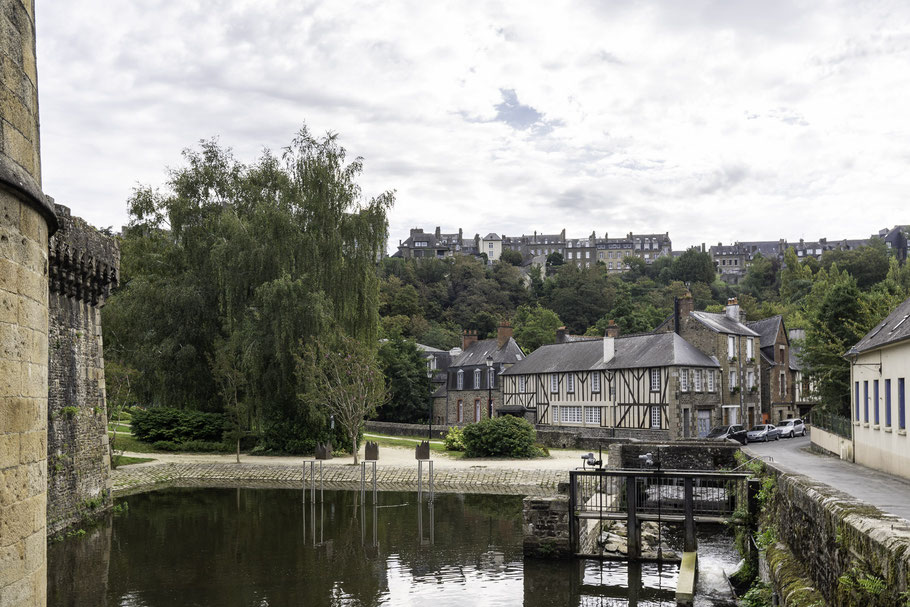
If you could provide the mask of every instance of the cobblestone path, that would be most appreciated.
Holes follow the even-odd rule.
[[[112,471],[114,497],[122,496],[168,486],[187,487],[232,487],[301,488],[302,470],[300,466],[223,463],[161,463],[161,464],[125,466]],[[443,493],[474,493],[528,495],[555,495],[559,482],[568,482],[568,471],[490,468],[478,467],[434,470],[434,490]],[[377,489],[381,491],[415,491],[418,484],[418,469],[416,461],[412,466],[392,466],[377,464]],[[360,489],[361,466],[347,465],[327,465],[323,467],[322,486],[328,489]],[[366,487],[371,488],[372,465],[366,467]],[[317,490],[320,485],[318,462],[316,466]],[[428,466],[424,463],[424,482],[427,482]],[[309,471],[307,466],[307,485],[310,486]]]

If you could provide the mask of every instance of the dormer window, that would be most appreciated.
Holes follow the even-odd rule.
[[[458,369],[456,376],[456,390],[463,390],[464,378],[464,370]]]
[[[428,245],[428,241],[415,241],[414,244],[415,247],[427,247]]]
[[[481,377],[481,373],[480,369],[475,369],[474,371],[474,375],[473,388],[476,389],[480,389]]]

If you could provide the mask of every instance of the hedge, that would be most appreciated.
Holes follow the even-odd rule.
[[[131,427],[133,436],[144,442],[151,443],[162,441],[176,443],[184,443],[193,441],[212,442],[222,442],[224,433],[227,428],[227,418],[221,413],[207,413],[162,407],[158,407],[145,410],[133,409]]]

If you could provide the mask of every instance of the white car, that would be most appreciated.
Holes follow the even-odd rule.
[[[800,419],[789,419],[783,420],[777,426],[780,431],[782,437],[788,438],[792,438],[796,436],[805,436],[806,430],[803,421]]]

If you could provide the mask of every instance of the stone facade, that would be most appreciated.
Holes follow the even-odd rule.
[[[566,495],[544,497],[526,497],[523,501],[523,550],[526,557],[549,558],[572,558],[569,528],[569,501]]]
[[[71,216],[68,208],[56,205],[59,230],[50,240],[49,263],[50,267],[48,405],[48,533],[52,534],[110,506],[110,454],[106,429],[106,407],[101,322],[101,308],[111,287],[116,284],[119,271],[119,247],[116,240],[100,233],[81,219]]]
[[[48,296],[47,291],[47,238],[56,228],[55,216],[41,190],[37,83],[33,0],[0,0],[0,606],[43,606],[46,601],[46,543],[45,514],[47,489],[46,446]]]
[[[654,460],[660,460],[662,470],[711,470],[732,469],[737,466],[736,454],[740,449],[739,445],[713,441],[692,442],[668,444],[664,443],[633,443],[612,445],[605,457],[607,466],[611,468],[637,469],[642,467],[639,456],[650,452]]]

